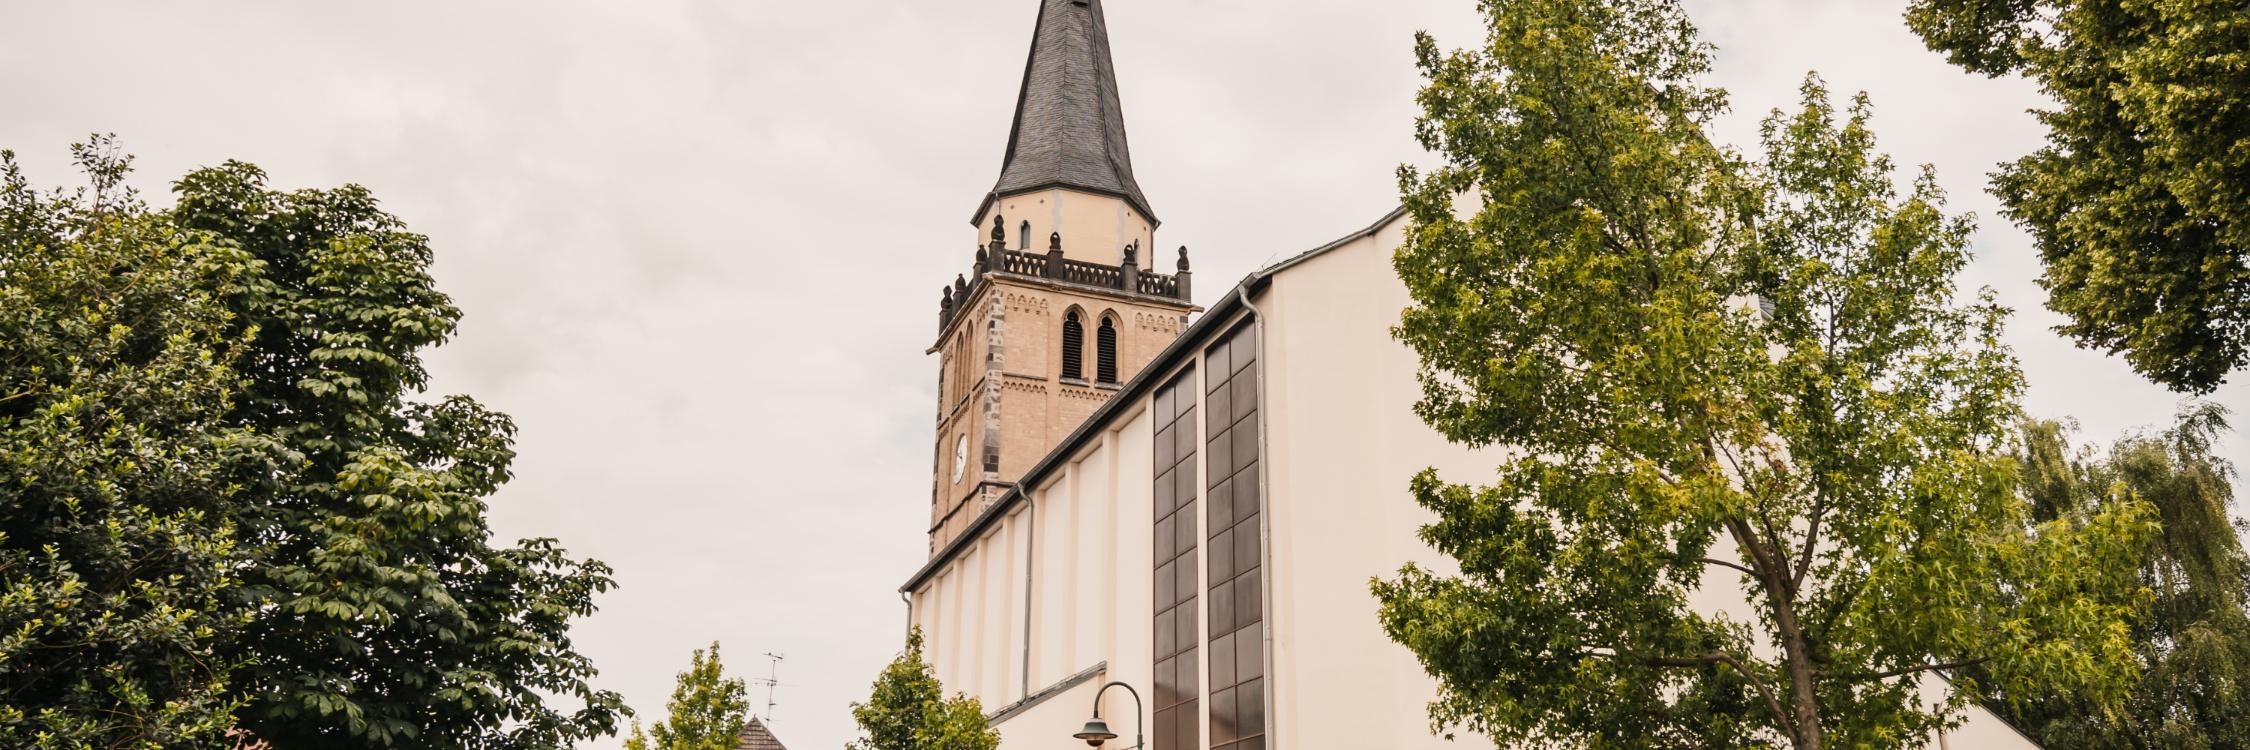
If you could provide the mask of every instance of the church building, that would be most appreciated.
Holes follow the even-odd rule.
[[[1187,251],[1156,252],[1157,212],[1135,179],[1101,0],[1038,0],[1038,17],[999,180],[975,208],[976,248],[942,293],[933,347],[939,369],[928,561],[904,582],[912,624],[926,632],[927,657],[946,688],[981,699],[1007,750],[1074,748],[1105,683],[1129,685],[1102,693],[1099,713],[1125,749],[1140,732],[1151,750],[1390,749],[1491,746],[1472,734],[1451,742],[1432,735],[1424,708],[1437,689],[1411,653],[1383,635],[1368,584],[1410,562],[1448,569],[1415,533],[1431,517],[1408,497],[1406,480],[1431,465],[1453,479],[1487,476],[1505,454],[1450,444],[1415,416],[1417,356],[1389,334],[1410,297],[1390,266],[1407,221],[1396,209],[1360,229],[1204,293],[1196,306]],[[1931,748],[2034,748],[1994,716],[1976,710],[1964,727],[1929,742]],[[1736,592],[1714,595],[1713,608],[1745,608]]]

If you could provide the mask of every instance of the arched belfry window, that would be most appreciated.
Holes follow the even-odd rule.
[[[1031,252],[1031,229],[1027,220],[1021,223],[1019,230],[1019,250],[1025,252]]]
[[[1114,384],[1118,382],[1117,361],[1117,334],[1113,316],[1104,315],[1101,320],[1097,336],[1097,382]]]
[[[952,361],[946,391],[948,395],[945,406],[948,410],[966,394],[967,388],[966,380],[969,373],[967,358],[969,354],[968,338],[965,334],[957,334],[952,351]]]
[[[1080,314],[1077,310],[1073,309],[1067,312],[1063,323],[1062,342],[1062,359],[1060,378],[1068,380],[1084,380],[1083,359],[1084,332]]]

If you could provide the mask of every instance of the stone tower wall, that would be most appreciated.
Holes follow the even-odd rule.
[[[940,337],[931,352],[939,354],[940,379],[929,540],[932,553],[944,547],[1028,470],[1178,336],[1194,308],[1185,298],[1189,289],[1185,270],[1165,276],[1149,272],[1138,259],[1129,269],[1120,250],[1115,266],[1070,260],[1050,234],[1050,252],[1034,254],[996,248],[1008,242],[1004,220],[992,242],[978,252],[973,283],[964,274],[941,300]],[[1084,381],[1062,379],[1063,322],[1070,311],[1081,313]],[[1097,382],[1098,330],[1106,318],[1116,331],[1117,382]],[[967,459],[955,479],[956,455]],[[956,453],[965,439],[968,450]]]

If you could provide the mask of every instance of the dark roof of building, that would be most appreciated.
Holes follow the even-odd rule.
[[[1043,0],[1029,55],[1001,175],[972,222],[978,221],[991,202],[1000,196],[1050,187],[1065,187],[1121,197],[1153,223],[1158,223],[1133,175],[1118,88],[1100,0]]]
[[[761,721],[758,717],[752,716],[740,736],[737,750],[787,750]]]

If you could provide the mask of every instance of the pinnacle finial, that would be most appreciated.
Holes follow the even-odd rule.
[[[953,285],[953,289],[957,296],[965,292],[967,285],[964,276],[958,274]]]
[[[1190,265],[1188,254],[1188,249],[1185,245],[1181,245],[1178,251],[1178,255],[1177,270],[1184,272],[1189,271]]]
[[[1005,239],[1004,216],[996,211],[993,217],[993,224],[991,232],[991,247],[996,250],[1005,248]]]
[[[989,257],[986,249],[982,247],[978,247],[975,253],[974,260],[974,268],[977,273],[981,274],[988,270]]]
[[[941,285],[941,310],[950,309],[954,303],[952,287]]]
[[[1050,239],[1049,252],[1059,252],[1062,248],[1059,232],[1050,233]]]
[[[1123,249],[1123,260],[1122,265],[1129,266],[1137,265],[1138,241],[1127,244]]]

